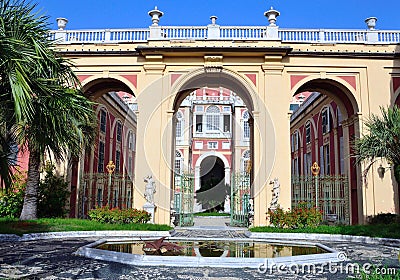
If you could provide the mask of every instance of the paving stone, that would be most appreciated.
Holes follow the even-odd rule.
[[[204,279],[209,280],[220,279],[224,280],[243,279],[347,279],[350,275],[343,272],[331,273],[326,266],[323,272],[313,273],[293,273],[289,271],[278,271],[262,273],[255,269],[204,268],[145,267],[141,267],[85,258],[73,255],[78,248],[97,240],[97,238],[78,238],[76,239],[53,239],[13,242],[9,241],[0,243],[0,278],[11,279],[142,279]],[[368,263],[379,265],[386,265],[392,268],[400,269],[400,264],[398,258],[399,251],[398,247],[375,244],[363,244],[352,242],[332,242],[320,242],[339,251],[345,251],[349,259],[341,265],[352,263],[364,264]],[[183,229],[177,231],[181,236],[236,237],[244,238],[243,231],[223,230],[205,230],[199,229],[187,230]]]

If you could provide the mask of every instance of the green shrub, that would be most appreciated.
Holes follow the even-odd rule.
[[[132,208],[128,209],[123,209],[123,210],[116,208],[110,209],[106,207],[103,207],[90,210],[88,214],[91,220],[97,221],[102,223],[119,224],[143,223],[147,223],[151,218],[151,214],[143,210],[133,209]]]
[[[2,193],[0,189],[0,217],[16,218],[19,217],[22,210],[25,191],[26,183],[26,175],[18,170],[14,175],[12,188],[6,191],[6,190]]]
[[[400,216],[395,214],[389,213],[379,213],[379,214],[374,216],[370,218],[369,223],[370,224],[387,224],[396,223],[400,223]]]
[[[291,228],[289,229],[312,227],[317,227],[322,221],[322,212],[314,207],[309,207],[307,203],[301,202],[298,206],[290,210],[286,211],[279,207],[275,211],[269,210],[267,214],[269,217],[270,223],[279,228]]]
[[[38,197],[38,218],[49,218],[64,217],[68,210],[66,206],[70,192],[68,190],[68,183],[61,177],[54,175],[55,166],[47,161],[44,167],[45,174],[45,178],[39,182]]]

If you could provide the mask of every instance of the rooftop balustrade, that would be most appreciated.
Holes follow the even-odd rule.
[[[267,26],[223,26],[216,24],[216,16],[211,17],[211,24],[204,26],[159,26],[160,17],[164,14],[156,8],[148,13],[152,18],[153,24],[147,28],[117,29],[77,30],[65,30],[68,20],[64,18],[57,18],[59,30],[51,31],[50,38],[54,40],[59,44],[88,44],[111,43],[134,43],[147,42],[153,40],[212,40],[275,41],[279,41],[285,43],[306,43],[349,44],[355,43],[360,44],[400,44],[400,30],[376,30],[375,27],[377,19],[373,17],[366,19],[367,29],[363,30],[333,29],[294,29],[280,28],[276,24],[276,18],[280,13],[272,8],[268,11],[264,13],[270,24]]]

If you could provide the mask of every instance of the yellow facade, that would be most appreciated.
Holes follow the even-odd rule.
[[[377,44],[287,43],[277,40],[176,40],[154,39],[138,43],[78,43],[58,44],[60,53],[74,62],[78,76],[82,77],[82,83],[88,95],[100,95],[111,90],[123,90],[131,92],[137,97],[138,108],[137,117],[137,151],[136,158],[134,207],[141,208],[145,201],[143,196],[145,184],[142,179],[151,174],[156,182],[155,202],[156,206],[155,223],[169,224],[174,146],[172,118],[180,103],[191,90],[205,86],[214,87],[222,86],[234,91],[244,100],[254,119],[252,139],[253,192],[255,209],[255,225],[265,225],[267,209],[272,198],[270,181],[279,177],[281,188],[280,204],[284,209],[291,206],[290,149],[290,117],[289,106],[294,94],[306,90],[318,91],[330,97],[341,107],[350,105],[354,110],[354,115],[346,121],[355,125],[354,137],[358,137],[366,131],[363,122],[371,113],[379,114],[379,106],[392,106],[399,92],[394,92],[392,77],[400,77],[400,61],[395,54],[400,52],[400,46],[395,44]],[[366,187],[361,177],[363,166],[357,169],[358,213],[360,223],[368,216],[384,212],[399,212],[397,185],[391,175],[382,180],[378,178],[375,171],[369,173]],[[335,93],[339,91],[347,97],[346,101]],[[136,83],[126,77],[135,75]],[[348,145],[345,150],[350,153]]]

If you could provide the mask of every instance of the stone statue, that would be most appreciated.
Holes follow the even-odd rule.
[[[274,181],[271,181],[270,184],[273,184],[272,191],[272,199],[270,205],[270,209],[272,210],[276,210],[278,207],[278,201],[280,194],[280,184],[278,178],[275,178]]]
[[[230,196],[228,195],[225,196],[224,209],[224,213],[230,213]]]
[[[152,175],[149,175],[144,178],[144,182],[146,183],[144,196],[147,202],[147,203],[155,205],[154,204],[154,193],[156,193],[155,183],[152,177]]]

